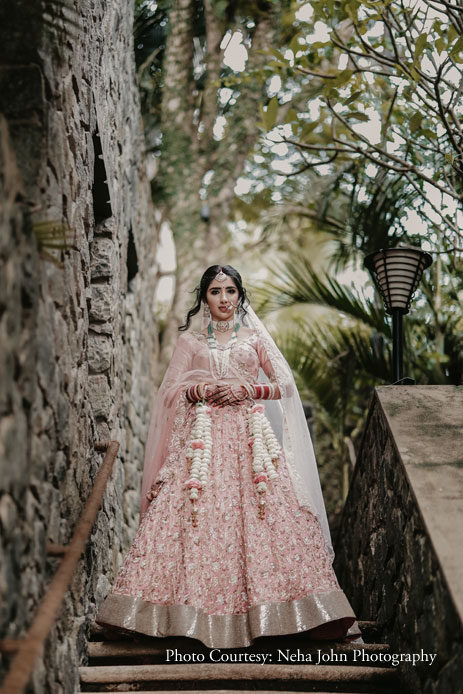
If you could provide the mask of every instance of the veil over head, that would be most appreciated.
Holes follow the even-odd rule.
[[[290,476],[300,507],[311,511],[319,520],[329,556],[333,559],[334,555],[313,446],[302,404],[291,369],[271,336],[247,300],[238,317],[242,324],[256,332],[260,338],[280,391],[281,399],[263,401],[267,417],[283,449]],[[165,461],[172,432],[174,428],[183,426],[183,420],[190,406],[185,396],[186,388],[194,383],[214,381],[212,365],[205,362],[193,368],[193,355],[198,342],[190,329],[180,335],[172,358],[154,402],[145,453],[140,516],[141,520],[149,505],[146,495],[156,481],[162,478],[162,466]],[[229,374],[223,381],[243,382],[243,375],[232,368],[231,361]],[[258,381],[269,382],[266,374],[260,368]]]

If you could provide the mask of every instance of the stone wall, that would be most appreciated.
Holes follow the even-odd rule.
[[[437,653],[433,666],[426,663],[400,665],[401,676],[412,692],[427,694],[456,694],[463,691],[463,604],[461,534],[463,515],[463,462],[461,453],[463,398],[463,389],[451,386],[389,386],[376,388],[371,401],[369,415],[344,511],[336,546],[335,571],[359,619],[376,620],[382,625],[382,634],[396,653]]]
[[[23,634],[59,561],[46,556],[46,541],[65,545],[70,539],[102,458],[93,448],[94,440],[111,438],[121,442],[120,454],[101,511],[44,654],[33,675],[34,692],[75,692],[78,687],[77,665],[84,656],[85,634],[97,604],[109,588],[116,567],[137,526],[142,458],[156,365],[156,327],[151,310],[157,275],[153,266],[157,239],[157,221],[146,177],[132,43],[132,2],[90,0],[80,4],[82,15],[64,11],[70,22],[57,15],[51,30],[35,8],[38,3],[14,3],[0,8],[0,227],[0,637],[15,637]],[[44,259],[33,226],[48,219],[63,223],[69,228],[66,251],[50,251],[59,263]],[[1,670],[8,669],[8,660],[2,659]]]

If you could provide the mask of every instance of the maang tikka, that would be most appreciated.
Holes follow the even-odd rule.
[[[223,272],[223,270],[222,266],[219,266],[219,272],[216,274],[215,279],[220,282],[225,281],[227,277],[227,274]]]

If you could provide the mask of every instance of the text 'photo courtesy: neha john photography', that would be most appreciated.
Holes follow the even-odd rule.
[[[421,663],[427,663],[431,667],[438,653],[426,653],[423,649],[415,653],[406,652],[388,653],[379,652],[373,653],[363,648],[355,649],[348,653],[338,653],[331,648],[327,651],[319,649],[312,653],[307,653],[299,649],[278,649],[274,652],[232,652],[217,648],[211,650],[207,653],[183,652],[173,649],[166,649],[165,662],[186,664],[207,662],[224,663],[250,663],[263,664],[277,663],[281,664],[306,663],[314,665],[348,663],[386,664],[396,667],[401,663],[408,663],[415,666]]]

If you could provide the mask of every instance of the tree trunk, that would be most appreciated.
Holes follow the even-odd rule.
[[[219,141],[213,138],[213,129],[219,110],[218,93],[222,59],[220,45],[222,34],[210,0],[205,0],[206,35],[207,45],[205,86],[201,93],[196,90],[192,72],[193,58],[193,38],[191,28],[192,0],[181,0],[169,15],[170,32],[167,41],[165,61],[165,82],[162,107],[163,119],[163,135],[161,173],[177,253],[176,286],[162,341],[161,361],[164,366],[168,363],[178,334],[178,328],[195,299],[193,291],[205,269],[214,263],[227,264],[228,247],[228,226],[236,182],[243,173],[245,162],[258,137],[259,104],[266,96],[258,71],[269,58],[258,52],[272,44],[278,25],[276,11],[269,10],[257,18],[246,70],[247,80],[243,80],[236,103],[226,114],[227,122],[226,135]],[[206,203],[209,209],[209,219],[201,219],[201,209]],[[204,175],[209,171],[214,173],[206,190],[204,184]]]

